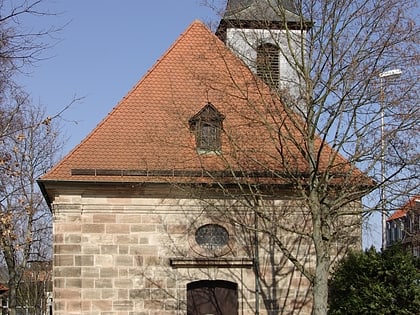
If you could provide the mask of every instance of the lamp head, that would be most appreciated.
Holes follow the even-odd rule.
[[[401,75],[402,73],[403,72],[399,69],[393,69],[391,70],[385,71],[381,73],[379,73],[379,77],[382,78],[393,76]]]

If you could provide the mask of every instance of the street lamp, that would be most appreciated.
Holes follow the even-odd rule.
[[[383,81],[387,78],[398,76],[402,74],[402,71],[399,69],[393,69],[379,73],[380,83],[380,100],[381,134],[381,177],[380,196],[381,208],[382,242],[382,250],[386,249],[386,222],[387,216],[385,204],[385,186],[384,188],[386,178],[385,173],[385,151],[386,149],[384,135],[385,137],[384,130],[385,125],[384,116],[385,105],[384,102],[384,94]]]

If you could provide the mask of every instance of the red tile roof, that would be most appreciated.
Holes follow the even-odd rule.
[[[409,211],[414,209],[416,205],[416,203],[419,203],[420,201],[420,195],[418,196],[413,197],[399,209],[394,212],[387,220],[388,221],[390,221],[398,219],[404,217]]]
[[[408,210],[404,209],[406,210],[398,209],[400,210],[396,210],[387,220],[388,221],[390,221],[398,219],[405,216],[406,215]]]
[[[9,290],[10,289],[6,286],[2,284],[0,284],[0,293],[3,293]]]
[[[279,101],[266,85],[254,76],[246,65],[238,58],[213,34],[200,21],[195,21],[189,27],[150,70],[119,103],[105,119],[75,148],[47,174],[41,178],[40,183],[62,181],[127,182],[159,181],[172,175],[192,176],[199,181],[200,173],[209,170],[229,173],[231,170],[242,171],[266,172],[272,170],[282,171],[285,165],[292,165],[297,173],[307,172],[307,164],[303,155],[293,141],[301,142],[302,136],[298,127],[287,118]],[[189,129],[188,121],[209,102],[224,116],[223,127],[226,132],[222,139],[222,155],[198,155],[195,149],[195,136]],[[267,124],[273,124],[273,117],[279,120],[275,122],[285,132],[290,132],[291,142],[282,144],[283,166],[279,163],[278,128],[267,128]],[[335,152],[326,145],[321,160],[320,168],[326,168]],[[344,158],[337,154],[336,167],[342,171],[351,169]],[[353,174],[362,175],[358,170],[354,170]],[[321,140],[317,139],[317,145],[321,146]]]

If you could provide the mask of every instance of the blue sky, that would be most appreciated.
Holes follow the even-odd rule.
[[[54,46],[43,54],[47,59],[38,63],[28,76],[22,76],[20,80],[32,97],[34,102],[45,106],[49,115],[57,113],[75,97],[84,98],[64,113],[63,132],[67,140],[64,154],[78,144],[111,110],[192,22],[197,19],[207,22],[218,21],[217,15],[208,7],[201,4],[203,0],[157,0],[153,1],[137,0],[114,1],[110,0],[43,0],[43,11],[60,12],[55,16],[43,17],[27,20],[28,27],[45,28],[52,26],[59,27],[69,22],[60,32],[54,35],[59,40],[51,39]]]
[[[44,53],[45,60],[38,63],[31,71],[30,75],[21,77],[21,82],[32,97],[34,102],[45,106],[49,115],[53,115],[59,112],[75,97],[84,97],[81,101],[75,104],[63,114],[64,121],[59,122],[62,126],[63,136],[67,139],[63,155],[75,147],[112,109],[194,20],[199,19],[206,23],[218,23],[219,17],[213,10],[202,4],[204,0],[126,0],[122,1],[108,0],[43,0],[43,10],[61,14],[52,16],[26,20],[28,28],[42,28],[66,26],[50,42],[55,45]],[[380,229],[375,215],[374,229],[365,234],[364,246],[378,245],[380,241]],[[224,0],[217,0],[216,3],[224,3]]]

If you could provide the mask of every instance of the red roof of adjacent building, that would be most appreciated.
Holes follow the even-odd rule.
[[[304,153],[298,148],[303,141],[299,116],[292,122],[275,94],[201,22],[195,20],[147,73],[91,133],[48,173],[41,178],[40,183],[61,181],[130,182],[158,181],[171,176],[200,178],[200,175],[210,170],[228,174],[232,171],[265,172],[291,170],[298,174],[307,172],[308,168]],[[195,148],[195,137],[189,126],[189,119],[199,112],[209,102],[223,115],[222,154],[198,154]],[[332,150],[328,145],[324,145],[319,166],[321,170],[327,168],[334,156],[336,170],[360,178],[361,172],[351,167],[344,158]],[[279,146],[278,134],[279,129],[290,136],[290,141]],[[317,147],[324,143],[317,139]]]
[[[4,293],[4,292],[9,290],[10,289],[6,286],[2,284],[0,284],[0,293]]]
[[[413,197],[399,209],[394,212],[387,220],[388,221],[390,221],[398,219],[404,217],[409,211],[414,209],[416,205],[416,203],[419,203],[420,201],[420,195],[418,196]]]

